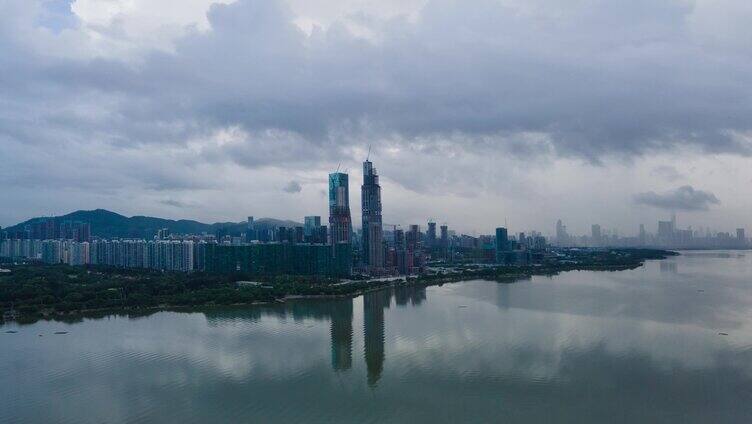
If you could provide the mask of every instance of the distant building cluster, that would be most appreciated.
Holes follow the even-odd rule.
[[[61,239],[78,241],[79,242],[90,241],[92,237],[91,224],[87,222],[60,220],[56,218],[38,219],[37,220],[19,230],[1,232],[0,239],[45,240]]]
[[[714,232],[707,228],[703,230],[690,228],[680,229],[677,225],[676,215],[672,214],[671,219],[666,221],[658,221],[655,233],[650,233],[646,230],[645,225],[640,225],[636,236],[620,236],[616,230],[605,232],[599,224],[592,224],[590,235],[573,236],[568,233],[565,225],[559,220],[556,224],[553,242],[555,246],[568,247],[642,247],[670,249],[748,249],[750,244],[743,228],[736,229],[735,233],[723,232]]]

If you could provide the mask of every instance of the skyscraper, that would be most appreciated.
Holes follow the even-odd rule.
[[[330,240],[332,245],[351,242],[351,217],[349,203],[349,179],[348,174],[337,172],[329,175],[329,210]]]
[[[407,248],[414,251],[418,249],[420,240],[420,229],[419,225],[415,224],[411,224],[408,231],[405,236],[406,240]]]
[[[647,235],[645,229],[644,224],[640,224],[639,227],[638,239],[639,243],[640,246],[644,246],[646,243]]]
[[[663,242],[668,242],[672,240],[675,232],[674,221],[658,221],[658,236]]]
[[[426,235],[426,244],[428,249],[431,249],[435,247],[436,243],[436,223],[432,221],[428,221],[428,227]]]
[[[602,234],[601,227],[599,224],[593,224],[591,227],[591,236],[593,245],[598,246],[600,246],[602,238]]]
[[[371,269],[381,269],[384,263],[383,252],[383,239],[381,193],[377,171],[373,166],[372,162],[366,160],[363,164],[362,209],[362,240],[363,252],[362,256],[364,265]]]
[[[566,227],[562,222],[562,220],[558,219],[556,225],[556,241],[559,246],[564,246],[569,244],[569,236],[567,232]]]
[[[247,219],[246,238],[246,242],[250,242],[256,240],[258,240],[258,235],[255,228],[255,224],[254,217],[252,216],[248,216]]]
[[[507,253],[510,249],[507,229],[503,227],[498,227],[500,228],[496,228],[495,234],[496,260],[497,263],[505,263]]]

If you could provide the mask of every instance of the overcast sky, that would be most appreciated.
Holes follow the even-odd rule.
[[[79,209],[106,208],[120,213],[213,221],[242,220],[248,215],[302,220],[302,215],[327,215],[326,174],[339,166],[350,170],[353,219],[359,223],[361,164],[371,145],[371,158],[381,175],[385,224],[425,223],[429,217],[466,233],[487,233],[506,221],[511,231],[551,231],[558,217],[575,233],[587,232],[593,222],[630,236],[641,222],[654,232],[657,220],[677,211],[680,225],[727,231],[752,225],[752,3],[747,0],[372,0],[0,0],[0,225],[7,226],[33,216],[65,213]]]

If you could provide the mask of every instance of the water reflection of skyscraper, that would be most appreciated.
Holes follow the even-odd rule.
[[[419,306],[426,298],[426,289],[422,287],[403,287],[394,289],[382,290],[363,295],[364,331],[364,354],[367,370],[367,381],[369,386],[375,386],[380,379],[383,371],[385,356],[385,337],[384,310],[390,307],[392,296],[396,297],[394,302],[399,306],[405,306],[409,303],[414,306]]]
[[[676,274],[678,271],[678,264],[674,261],[670,261],[664,260],[660,262],[660,269],[661,273],[667,273]]]
[[[381,290],[367,294],[363,296],[364,311],[364,343],[365,341],[364,353],[367,370],[367,379],[369,386],[375,386],[381,376],[385,357],[384,344],[384,309],[390,306],[392,294],[392,290]]]
[[[352,345],[353,331],[352,327],[353,311],[353,303],[352,299],[333,302],[331,306],[331,325],[330,329],[331,339],[331,359],[333,369],[337,371],[348,370],[352,367]]]
[[[352,369],[353,321],[353,298],[312,302],[304,301],[288,302],[282,305],[268,305],[251,308],[237,308],[220,309],[204,312],[210,326],[221,326],[233,321],[244,321],[257,322],[264,316],[275,316],[281,319],[291,318],[297,322],[308,319],[321,320],[330,319],[330,328],[331,366],[336,372]],[[364,355],[367,371],[367,381],[369,386],[375,386],[380,379],[384,368],[385,352],[385,337],[384,310],[390,307],[392,297],[395,297],[397,306],[411,305],[419,307],[426,298],[426,289],[417,287],[401,287],[403,288],[380,290],[363,295],[363,313]]]
[[[406,306],[410,302],[414,306],[421,306],[422,301],[426,299],[426,291],[425,287],[403,287],[395,289],[395,302],[397,306]]]

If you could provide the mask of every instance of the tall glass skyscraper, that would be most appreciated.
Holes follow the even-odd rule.
[[[378,175],[376,170],[371,162],[367,159],[363,164],[362,207],[362,252],[363,264],[372,270],[383,268],[384,264],[381,192]]]
[[[329,175],[329,213],[330,235],[330,242],[334,245],[345,242],[347,243],[351,242],[351,217],[349,205],[349,178],[347,174],[337,172]]]

